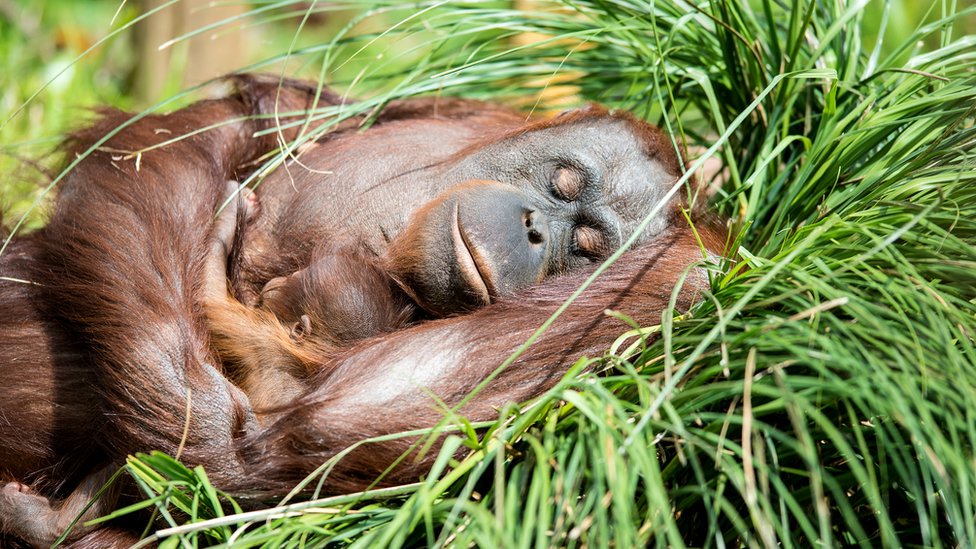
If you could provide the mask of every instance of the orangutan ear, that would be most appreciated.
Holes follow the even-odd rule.
[[[303,314],[298,321],[293,324],[290,332],[290,336],[293,341],[298,342],[302,340],[311,333],[311,323],[308,315]]]

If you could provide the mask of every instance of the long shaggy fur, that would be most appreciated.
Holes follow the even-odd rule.
[[[589,274],[585,270],[562,276],[468,315],[431,321],[319,355],[306,391],[292,404],[257,422],[252,402],[229,378],[211,346],[211,337],[199,300],[199,279],[208,252],[208,231],[228,180],[241,180],[275,144],[275,136],[254,139],[253,134],[272,125],[269,114],[314,108],[315,87],[307,83],[235,76],[236,92],[225,99],[204,101],[168,115],[152,115],[133,121],[129,114],[106,110],[100,121],[74,135],[65,149],[69,159],[87,152],[109,134],[63,181],[50,224],[36,235],[18,238],[0,260],[0,308],[0,372],[5,386],[0,405],[0,475],[24,482],[52,501],[65,498],[89,476],[135,452],[162,450],[204,467],[216,485],[243,496],[282,494],[322,463],[363,438],[434,425],[443,416],[427,391],[451,406],[459,402],[522,343]],[[460,411],[472,420],[492,419],[504,403],[526,401],[551,387],[580,355],[599,355],[626,327],[605,317],[605,309],[617,310],[642,324],[658,324],[676,283],[690,265],[702,259],[701,244],[680,216],[673,215],[663,234],[629,252],[591,286],[543,337]],[[405,120],[485,118],[506,129],[519,122],[519,115],[497,106],[462,100],[424,100],[392,104],[377,124],[398,124]],[[326,483],[329,492],[354,491],[368,486],[414,442],[405,440],[364,447],[339,462]],[[382,481],[397,484],[425,474],[433,454],[405,461]],[[679,306],[687,306],[707,281],[695,272],[679,293]],[[644,142],[657,157],[674,159],[669,143],[654,132]],[[321,147],[355,130],[355,119],[323,139]],[[78,533],[94,544],[114,538],[109,530]],[[27,538],[36,531],[28,524],[4,524],[4,529]],[[721,235],[704,231],[713,252],[721,252]],[[337,103],[340,97],[326,91],[319,104]],[[258,271],[276,266],[261,265],[242,275],[243,280]],[[663,163],[677,177],[676,159]]]

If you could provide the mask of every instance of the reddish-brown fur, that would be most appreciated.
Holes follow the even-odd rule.
[[[228,286],[227,264],[233,257],[234,242],[257,209],[256,200],[231,200],[215,222],[203,278],[201,295],[212,345],[229,378],[248,395],[251,406],[259,417],[292,401],[305,390],[313,374],[323,375],[323,357],[337,355],[341,347],[355,341],[393,331],[419,319],[420,311],[384,271],[365,255],[354,250],[333,249],[324,244],[313,255],[312,264],[291,275],[275,279],[262,291],[260,307],[248,307],[236,299]],[[228,183],[229,196],[237,192],[237,184]]]
[[[243,116],[273,112],[278,81],[238,78],[238,93],[226,99],[203,102],[166,116],[149,116],[123,129],[105,144],[113,150],[136,151],[224,120],[233,122],[141,154],[138,158],[117,158],[119,153],[95,151],[64,180],[50,224],[35,236],[20,238],[0,259],[0,275],[39,283],[35,285],[0,280],[0,308],[9,314],[0,327],[0,373],[5,385],[0,406],[0,475],[25,482],[45,497],[65,498],[87,477],[137,451],[160,450],[179,455],[187,463],[204,465],[215,484],[242,496],[280,494],[326,460],[363,438],[429,426],[443,418],[429,393],[454,406],[505,359],[583,282],[590,269],[561,276],[467,315],[431,321],[318,356],[304,393],[291,405],[256,421],[254,404],[227,376],[214,353],[201,303],[200,277],[209,253],[208,231],[228,180],[241,180],[256,158],[273,147],[273,137],[255,140],[251,134],[270,125],[269,120],[237,120]],[[642,324],[657,324],[683,271],[702,258],[701,247],[674,204],[661,231],[619,260],[528,350],[460,411],[473,421],[493,418],[504,403],[526,401],[551,387],[580,355],[600,354],[626,326],[606,318],[605,309],[618,310]],[[414,120],[479,118],[497,126],[497,136],[517,131],[521,120],[509,110],[462,100],[422,100],[391,105],[372,132]],[[237,284],[243,295],[255,294],[267,280],[305,266],[320,235],[312,232],[288,249],[268,249],[266,235],[249,243],[258,253],[245,258]],[[411,445],[408,439],[357,450],[339,462],[325,486],[330,493],[363,489]],[[72,140],[68,158],[85,150],[130,117],[111,112]],[[280,91],[280,113],[310,108],[314,87],[287,81]],[[430,466],[431,454],[419,460],[408,459],[383,480],[386,484],[414,480]],[[666,140],[654,131],[642,142],[676,177],[678,166]],[[678,305],[685,308],[707,281],[695,272],[679,293]],[[93,532],[81,541],[94,547],[123,542],[127,533]],[[721,251],[722,236],[700,228],[711,251]],[[38,527],[3,523],[5,530],[37,537]],[[355,130],[344,126],[321,143],[337,140]],[[288,334],[260,333],[253,338],[279,341]],[[290,219],[283,232],[299,230],[300,224]],[[323,102],[339,100],[326,92]]]

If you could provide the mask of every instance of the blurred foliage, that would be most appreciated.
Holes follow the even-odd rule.
[[[0,144],[0,211],[6,211],[6,221],[16,220],[40,195],[41,186],[50,181],[51,163],[45,160],[48,154],[56,145],[62,132],[75,126],[89,115],[87,108],[97,105],[114,105],[124,108],[131,107],[127,79],[135,60],[124,39],[111,40],[83,55],[103,36],[109,32],[120,3],[111,1],[75,2],[71,0],[50,0],[39,2],[14,2],[3,0],[0,6]],[[116,21],[132,16],[132,9],[117,14]],[[40,220],[39,214],[30,218],[35,226]]]

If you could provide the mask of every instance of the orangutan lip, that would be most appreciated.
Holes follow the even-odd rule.
[[[452,228],[452,236],[455,252],[462,275],[468,283],[470,288],[484,304],[490,303],[491,293],[489,285],[489,280],[483,273],[476,258],[478,254],[476,250],[470,243],[461,226],[459,219],[459,205],[455,204]]]

